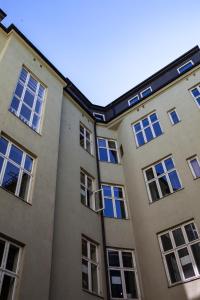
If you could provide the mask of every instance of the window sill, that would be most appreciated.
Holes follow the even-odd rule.
[[[200,179],[200,175],[199,177],[192,178],[195,180],[196,180]]]
[[[22,198],[18,196],[7,190],[1,186],[0,185],[0,189],[6,192],[19,200],[20,200],[25,203],[31,206],[33,205],[31,203],[26,201]]]
[[[81,202],[81,203],[83,206],[84,207],[88,209],[90,211],[96,214],[97,215],[99,214],[94,210],[88,206]]]
[[[186,284],[193,281],[198,280],[200,279],[200,276],[194,278],[192,278],[185,281],[179,282],[169,285],[168,284],[168,288],[172,288],[180,285]]]
[[[138,146],[136,144],[136,149],[139,149],[144,146],[150,143],[163,135],[164,135],[164,133],[163,131],[160,135],[152,139],[148,142],[147,142],[142,145]]]
[[[114,217],[104,216],[105,219],[113,219],[119,221],[126,221],[131,219],[128,218],[120,218]]]
[[[100,297],[98,298],[104,299],[104,297],[103,296],[96,293],[83,288],[82,289],[83,291],[93,296]]]
[[[120,163],[112,163],[114,162],[103,161],[99,160],[100,163],[104,163],[114,165],[123,165]]]
[[[174,191],[174,192],[164,196],[161,198],[159,198],[159,199],[152,202],[149,202],[149,205],[151,205],[158,202],[163,199],[172,195],[173,195],[178,192],[183,190],[185,188],[183,187],[179,189],[180,190]]]

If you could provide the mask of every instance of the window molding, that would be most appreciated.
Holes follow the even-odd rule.
[[[194,179],[196,179],[200,178],[200,163],[199,159],[197,155],[195,155],[187,159],[188,164]],[[198,170],[197,171],[196,173],[193,167],[191,162],[193,161],[196,160]]]
[[[138,94],[136,95],[130,99],[128,101],[128,105],[131,106],[139,102],[140,101],[139,96]]]
[[[174,109],[171,109],[167,112],[170,120],[171,124],[174,125],[178,124],[181,120],[177,112],[176,108],[172,108]],[[175,112],[175,116],[176,116],[178,121],[176,122],[173,118],[172,113]]]
[[[79,126],[80,134],[80,146],[84,149],[90,154],[93,155],[93,148],[92,133],[81,121]]]
[[[179,67],[178,66],[177,70],[179,74],[183,74],[184,73],[190,69],[194,66],[194,62],[191,60],[188,61]],[[184,70],[181,70],[182,69]]]
[[[105,115],[100,113],[93,112],[93,115],[97,121],[105,121]],[[99,119],[99,117],[100,117],[100,118]]]
[[[143,98],[149,96],[152,92],[152,87],[150,86],[140,92],[140,96]]]
[[[200,107],[200,84],[199,84],[194,87],[190,89],[190,92],[192,96],[195,101],[196,104],[199,109]]]
[[[115,140],[101,137],[97,137],[98,151],[98,157],[99,161],[104,162],[116,164],[119,164],[120,162],[120,160],[118,150],[117,141]],[[101,160],[101,150],[102,148],[105,152],[106,156],[107,159],[103,160],[102,158]],[[112,152],[115,153],[116,157],[116,161],[112,161],[112,156],[111,154]],[[114,147],[112,147],[108,144],[110,143],[113,143],[114,145]],[[100,145],[100,144],[102,141],[104,145]]]

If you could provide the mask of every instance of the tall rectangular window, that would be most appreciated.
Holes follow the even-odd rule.
[[[9,110],[21,119],[25,123],[29,126],[34,130],[38,132],[40,131],[40,127],[43,107],[44,98],[45,94],[45,88],[37,79],[33,77],[33,75],[24,68],[22,68],[20,75]]]
[[[119,186],[107,185],[103,184],[102,187],[103,191],[104,211],[103,210],[104,217],[109,217],[121,219],[126,219],[127,217],[127,209],[126,204],[124,191],[123,187]]]
[[[182,188],[181,182],[173,160],[172,157],[168,157],[151,166],[144,170],[144,175],[148,193],[151,202],[153,202],[178,190]]]
[[[192,173],[194,177],[195,178],[199,178],[200,176],[200,164],[199,160],[197,156],[195,156],[189,159],[188,160],[189,165]]]
[[[4,239],[0,238],[0,299],[5,300],[7,300],[14,299],[14,295],[17,282],[19,274],[19,264],[21,248],[17,245]]]
[[[180,122],[180,119],[177,113],[176,109],[173,109],[168,112],[168,113],[170,120],[172,124],[173,125],[174,125]]]
[[[196,86],[195,88],[191,89],[191,93],[198,107],[200,108],[200,85]]]
[[[92,152],[92,139],[91,132],[82,124],[80,124],[80,144],[87,152],[91,154]]]
[[[112,299],[140,299],[139,294],[138,278],[137,277],[136,265],[134,256],[133,251],[129,250],[117,249],[107,249],[108,261],[109,280],[110,286],[110,294]]]
[[[4,137],[0,137],[0,184],[3,188],[26,201],[28,201],[31,183],[33,175],[33,158],[24,151]]]
[[[102,161],[113,163],[117,164],[119,161],[117,146],[117,145],[116,141],[108,139],[102,138],[98,138],[98,148],[99,160]]]
[[[147,116],[141,120],[132,125],[133,131],[135,136],[136,144],[139,147],[157,137],[161,135],[162,134],[162,130],[156,113],[155,112]]]
[[[100,290],[99,267],[99,261],[98,248],[97,244],[92,242],[86,238],[82,236],[82,288],[96,294],[100,294]]]
[[[80,176],[80,186],[81,194],[80,192],[81,198],[81,202],[86,206],[94,210],[94,206],[93,191],[93,178],[87,174],[82,170],[81,169]]]
[[[158,236],[160,244],[161,251],[166,272],[170,286],[179,282],[183,282],[188,281],[195,278],[200,277],[200,243],[199,234],[196,227],[194,222],[190,222],[180,225],[163,233]]]

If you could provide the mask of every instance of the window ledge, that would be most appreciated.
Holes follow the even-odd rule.
[[[114,162],[103,161],[99,160],[100,163],[104,163],[114,165],[123,165],[120,163],[112,163]]]
[[[156,203],[165,198],[175,194],[176,193],[182,190],[184,190],[184,187],[180,188],[179,190],[175,191],[174,192],[164,196],[163,197],[158,199],[158,200],[151,202],[149,202],[149,205],[154,205],[152,204]]]
[[[186,284],[192,281],[199,280],[200,278],[200,276],[197,277],[189,279],[186,281],[179,282],[169,285],[168,284],[168,288],[172,288],[180,285]]]
[[[104,297],[103,296],[96,293],[83,288],[82,289],[83,291],[91,295],[98,297],[102,299],[104,299]]]
[[[200,175],[199,177],[192,178],[195,180],[196,180],[200,179]]]
[[[119,221],[126,221],[131,219],[129,218],[120,218],[114,217],[104,216],[105,219],[113,219]]]
[[[1,186],[0,185],[0,189],[6,192],[12,196],[18,199],[19,200],[20,200],[25,203],[31,206],[33,205],[31,203],[26,201],[20,197],[7,190]]]

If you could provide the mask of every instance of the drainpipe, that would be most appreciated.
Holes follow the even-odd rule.
[[[101,210],[100,214],[101,220],[102,238],[103,244],[104,260],[105,270],[105,274],[106,290],[107,300],[110,300],[109,285],[108,268],[107,254],[106,247],[106,240],[105,225],[103,213]],[[99,163],[98,156],[98,152],[97,137],[96,124],[96,120],[95,120],[94,124],[94,128],[95,146],[96,159],[97,171],[97,176],[98,186],[100,190],[101,188],[101,179]]]

